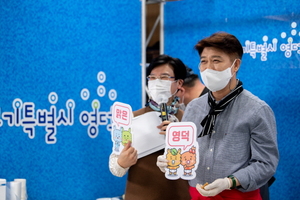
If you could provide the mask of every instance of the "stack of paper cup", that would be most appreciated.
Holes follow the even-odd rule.
[[[0,200],[6,200],[6,179],[0,179]]]
[[[20,200],[21,198],[21,182],[13,181],[9,182],[7,182],[6,189],[6,200]]]
[[[21,184],[21,193],[20,200],[27,200],[27,194],[26,183],[26,179],[14,179],[15,182],[20,182]]]

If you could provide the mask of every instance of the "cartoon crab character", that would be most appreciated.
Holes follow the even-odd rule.
[[[168,164],[167,168],[169,169],[169,175],[173,175],[172,174],[176,176],[177,174],[177,169],[179,168],[180,162],[180,157],[181,149],[171,148],[173,149],[167,149],[166,159],[168,160]]]
[[[196,149],[194,146],[190,148],[189,151],[187,151],[181,154],[181,165],[183,166],[184,170],[184,176],[192,176],[192,169],[195,168],[196,158]]]

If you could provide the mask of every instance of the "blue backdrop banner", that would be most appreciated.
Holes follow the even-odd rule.
[[[297,111],[300,106],[300,92],[298,88],[300,81],[300,6],[299,2],[290,0],[280,1],[267,0],[265,1],[247,1],[243,0],[239,1],[221,0],[212,1],[206,0],[202,1],[186,0],[167,3],[165,7],[165,51],[172,56],[181,58],[195,73],[199,74],[198,65],[200,60],[197,52],[193,46],[200,40],[218,31],[224,31],[235,35],[240,41],[244,49],[244,53],[241,66],[239,71],[237,77],[243,81],[244,87],[268,103],[274,111],[276,118],[278,133],[278,140],[280,155],[279,165],[275,176],[276,180],[270,188],[270,199],[274,200],[287,199],[298,199],[298,192],[299,187],[297,181],[300,177],[300,171],[298,167],[300,163],[299,157],[298,142],[300,138],[298,125],[300,121],[299,115]]]
[[[28,199],[37,200],[94,199],[102,197],[120,196],[124,193],[126,177],[120,178],[115,177],[109,172],[108,159],[112,149],[112,144],[110,132],[111,126],[111,107],[115,101],[119,101],[130,104],[134,110],[141,106],[141,71],[140,67],[141,53],[140,27],[141,5],[140,1],[111,1],[107,0],[95,1],[47,0],[40,1],[20,0],[0,1],[0,83],[1,87],[0,110],[0,177],[12,182],[16,178],[26,178]]]

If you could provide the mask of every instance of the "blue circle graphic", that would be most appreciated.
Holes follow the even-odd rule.
[[[104,86],[100,85],[97,89],[97,92],[98,96],[102,97],[105,96],[106,92],[106,90]]]
[[[117,91],[113,89],[110,90],[108,95],[110,100],[112,101],[116,100],[117,96]]]
[[[97,78],[100,83],[104,83],[106,79],[106,74],[102,71],[100,71],[97,76]]]
[[[90,96],[90,93],[88,89],[86,88],[85,88],[81,90],[81,94],[80,95],[83,100],[88,100]]]
[[[55,92],[51,92],[48,97],[49,102],[52,104],[56,104],[58,100],[58,96]]]

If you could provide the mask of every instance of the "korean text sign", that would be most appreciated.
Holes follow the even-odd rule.
[[[165,175],[166,178],[173,180],[181,178],[186,180],[190,180],[195,178],[196,174],[196,170],[199,162],[198,155],[198,146],[196,134],[197,134],[197,129],[194,123],[190,122],[178,122],[174,123],[170,123],[167,128],[166,133],[166,144],[165,151],[164,155],[168,161],[167,169]]]
[[[112,107],[112,125],[111,136],[113,143],[113,152],[117,154],[118,155],[126,145],[129,141],[132,141],[132,133],[131,129],[132,117],[132,109],[130,105],[123,103],[119,102],[115,102]]]

